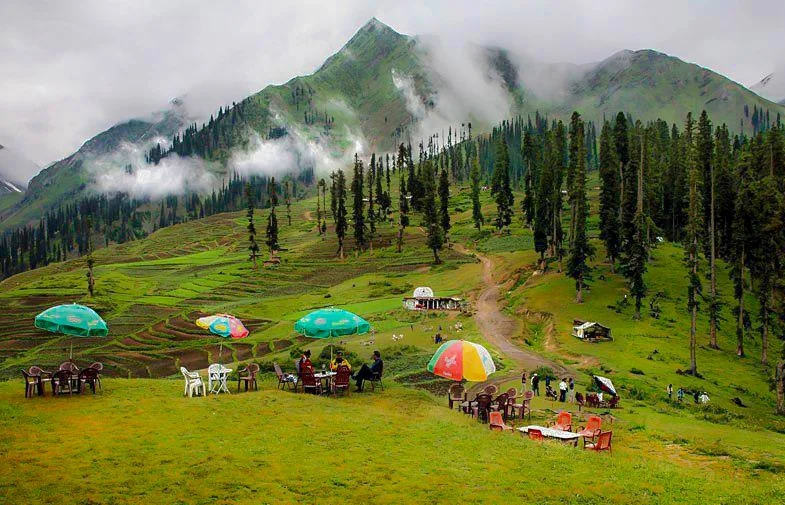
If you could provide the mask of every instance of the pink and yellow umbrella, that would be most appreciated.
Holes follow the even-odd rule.
[[[496,371],[495,365],[489,352],[482,346],[472,342],[461,340],[451,340],[442,344],[428,363],[427,367],[428,371],[445,378],[456,381],[466,380],[476,382],[485,381],[489,375]]]
[[[215,314],[217,315],[203,317],[196,320],[197,326],[208,330],[212,333],[220,336],[224,338],[241,339],[247,337],[249,332],[245,327],[240,320],[233,316],[228,314]],[[221,358],[223,341],[219,347],[219,363]]]

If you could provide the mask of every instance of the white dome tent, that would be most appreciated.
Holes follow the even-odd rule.
[[[413,297],[416,298],[430,298],[434,297],[434,291],[429,287],[418,287],[414,290]]]

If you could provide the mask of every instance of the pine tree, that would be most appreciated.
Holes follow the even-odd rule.
[[[373,250],[373,241],[375,237],[376,229],[376,221],[377,219],[374,196],[375,184],[376,160],[375,153],[372,153],[371,160],[367,176],[368,188],[368,211],[367,218],[369,226],[369,233],[368,238],[371,250]]]
[[[290,186],[290,182],[288,178],[284,181],[284,195],[288,224],[288,226],[291,226],[291,203]]]
[[[590,271],[587,261],[594,253],[593,246],[589,243],[586,231],[586,223],[588,215],[588,204],[586,196],[586,161],[584,123],[576,112],[573,116],[572,127],[574,135],[573,140],[575,144],[571,144],[571,153],[575,158],[571,165],[573,173],[572,200],[574,225],[569,258],[566,272],[575,280],[576,288],[576,303],[583,303],[583,285]]]
[[[548,247],[548,236],[553,218],[551,208],[553,204],[552,200],[555,172],[558,168],[559,160],[559,155],[553,132],[546,132],[545,161],[542,174],[540,175],[538,189],[536,193],[535,204],[534,237],[535,251],[540,253],[540,269],[544,271],[546,264],[544,255]]]
[[[714,149],[711,123],[705,110],[703,110],[699,118],[697,130],[696,149],[698,167],[703,177],[703,186],[706,190],[703,196],[704,222],[707,228],[704,232],[705,242],[707,249],[704,254],[709,257],[710,275],[709,315],[710,323],[709,348],[718,349],[717,340],[717,324],[720,307],[716,284],[715,197]]]
[[[336,209],[334,216],[335,224],[335,230],[338,241],[338,254],[341,260],[344,258],[344,243],[346,232],[348,228],[346,204],[346,181],[345,176],[342,170],[338,170],[334,180],[335,205]]]
[[[251,183],[247,183],[245,188],[246,198],[248,204],[247,213],[248,223],[247,228],[249,235],[249,258],[251,261],[255,271],[257,268],[257,260],[259,249],[259,247],[256,241],[256,231],[254,221],[254,192]]]
[[[443,167],[441,171],[438,190],[440,206],[439,209],[439,221],[446,242],[449,250],[450,245],[449,238],[449,231],[451,227],[449,211],[449,197],[450,193],[449,186],[450,186],[449,179],[446,167]]]
[[[355,153],[355,159],[353,179],[351,185],[351,190],[353,197],[353,211],[352,218],[356,250],[360,251],[364,249],[366,240],[365,231],[365,219],[363,209],[364,208],[363,177],[364,170],[362,160],[361,161]]]
[[[699,268],[700,240],[702,233],[702,222],[701,177],[696,157],[694,141],[694,121],[690,112],[688,113],[683,138],[685,145],[685,164],[688,172],[689,192],[688,216],[685,241],[686,248],[685,255],[685,263],[688,269],[689,282],[688,291],[688,309],[691,315],[690,340],[690,372],[693,376],[697,375],[696,350],[696,333],[697,315],[699,306],[698,299],[701,295],[701,284],[698,272]]]
[[[92,233],[93,235],[93,219],[90,214],[86,219],[87,234],[86,238],[87,248],[87,261],[86,261],[88,269],[87,275],[89,296],[94,297],[95,282],[94,271],[94,266],[95,262],[92,254],[93,250]]]
[[[320,236],[322,235],[322,222],[321,201],[321,193],[324,182],[324,179],[320,179],[320,180],[317,184],[317,231]]]
[[[535,218],[535,186],[537,181],[535,176],[536,166],[535,141],[531,129],[527,128],[524,133],[522,145],[522,158],[526,166],[526,172],[524,180],[524,198],[522,202],[522,210],[524,217],[526,223],[531,226]]]
[[[616,118],[616,122],[614,126],[614,144],[616,152],[616,159],[618,163],[619,179],[619,196],[620,200],[619,209],[620,243],[622,246],[626,237],[624,233],[625,223],[632,220],[632,215],[625,216],[626,209],[624,204],[628,189],[629,184],[628,179],[628,167],[630,160],[629,137],[627,121],[626,117],[623,112],[619,112]]]
[[[552,255],[559,258],[559,271],[562,272],[563,246],[562,205],[563,201],[562,190],[566,161],[567,151],[567,140],[565,128],[562,122],[558,121],[554,130],[553,141],[553,151],[551,157],[551,169],[552,184],[551,193],[552,203],[550,203],[552,227],[551,241]]]
[[[755,196],[752,191],[752,159],[750,153],[743,153],[738,164],[736,176],[738,180],[738,189],[735,202],[734,211],[730,274],[734,285],[734,296],[737,302],[736,314],[737,318],[736,331],[737,341],[736,356],[745,357],[744,346],[745,318],[744,307],[745,274],[750,251],[753,250],[756,237],[753,227],[754,223],[754,211],[751,204],[754,200]]]
[[[472,159],[472,166],[470,174],[472,206],[472,217],[476,228],[479,233],[484,222],[484,218],[482,214],[480,199],[480,167],[478,158],[474,157]]]
[[[501,136],[497,142],[493,174],[492,179],[491,192],[495,199],[497,206],[497,215],[495,221],[496,228],[500,231],[504,228],[509,227],[512,222],[513,208],[514,202],[510,182],[508,149],[506,141]]]
[[[641,132],[638,149],[640,160],[635,164],[637,169],[637,185],[628,191],[628,195],[635,197],[635,210],[631,224],[630,236],[626,246],[626,255],[623,270],[630,284],[630,293],[635,300],[635,319],[640,319],[642,300],[646,293],[646,286],[644,280],[648,258],[647,243],[645,232],[647,224],[647,219],[644,213],[643,202],[644,190],[643,192],[644,165],[647,143],[642,131]],[[628,182],[628,186],[632,186],[632,176]]]
[[[402,252],[404,233],[405,229],[409,224],[409,216],[408,218],[409,207],[408,203],[410,196],[407,191],[406,178],[403,170],[405,165],[405,161],[407,158],[407,152],[402,142],[399,148],[399,154],[397,158],[398,172],[400,176],[399,181],[399,218],[398,225],[397,248],[398,253]]]
[[[423,211],[423,225],[427,233],[427,245],[432,250],[434,257],[434,262],[439,265],[441,261],[437,251],[441,250],[444,241],[444,233],[439,222],[439,217],[436,206],[436,186],[434,178],[434,169],[431,160],[426,160],[422,167],[422,172],[423,178],[421,182],[423,191],[422,205]]]
[[[276,213],[276,207],[278,203],[277,188],[274,176],[272,177],[268,185],[270,209],[266,230],[266,244],[270,253],[270,259],[273,260],[279,247],[278,238],[278,225]]]
[[[337,215],[337,207],[338,203],[337,192],[337,174],[333,171],[330,176],[331,180],[331,186],[330,190],[331,196],[331,214],[333,218],[333,222],[336,223]]]
[[[603,126],[600,138],[599,169],[601,182],[600,201],[600,237],[604,242],[612,273],[615,268],[615,263],[621,251],[621,244],[619,214],[620,210],[620,181],[618,168],[619,164],[616,157],[616,149],[614,145],[610,123],[606,121]]]

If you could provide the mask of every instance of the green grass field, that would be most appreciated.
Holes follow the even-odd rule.
[[[294,203],[289,227],[280,208],[282,264],[253,271],[245,250],[245,213],[224,214],[163,229],[142,240],[96,251],[96,299],[86,298],[85,261],[74,260],[14,276],[0,283],[0,373],[9,380],[0,384],[0,503],[44,502],[68,496],[78,503],[312,503],[324,501],[376,501],[380,503],[500,503],[512,500],[533,503],[777,503],[785,489],[785,420],[774,415],[774,396],[768,385],[768,374],[758,365],[759,343],[751,335],[744,360],[734,357],[731,290],[723,264],[720,292],[726,302],[718,352],[701,346],[697,357],[702,380],[677,374],[687,367],[689,323],[685,307],[686,283],[679,246],[664,243],[654,250],[646,278],[652,294],[660,292],[661,318],[632,321],[632,308],[615,311],[626,284],[597,258],[594,280],[582,306],[574,304],[574,283],[556,271],[556,262],[545,275],[535,275],[530,232],[517,221],[509,237],[473,230],[466,191],[453,190],[453,249],[442,251],[445,264],[433,266],[415,215],[402,254],[394,253],[394,226],[382,223],[373,250],[338,261],[332,229],[324,240],[315,233],[315,200]],[[431,286],[437,293],[474,299],[482,288],[482,267],[470,251],[477,251],[493,260],[496,281],[504,282],[504,311],[519,322],[513,341],[573,370],[580,392],[590,384],[591,372],[609,376],[621,391],[622,409],[598,412],[614,433],[614,455],[588,453],[553,443],[538,444],[509,433],[497,433],[447,407],[443,393],[449,384],[424,371],[435,346],[431,339],[440,327],[447,338],[466,338],[486,344],[471,315],[410,313],[401,308],[401,298],[418,286]],[[337,339],[359,365],[377,347],[386,359],[387,390],[341,398],[321,398],[278,391],[267,373],[257,392],[193,399],[183,398],[176,367],[202,368],[217,359],[219,341],[192,324],[197,315],[228,310],[245,321],[252,333],[246,340],[226,342],[223,358],[233,369],[253,359],[267,369],[274,360],[290,371],[297,348],[311,348],[317,357],[331,342],[306,339],[293,333],[293,322],[311,309],[332,305],[352,310],[369,319],[377,333]],[[72,343],[76,363],[105,362],[104,394],[70,398],[24,398],[19,369],[34,364],[52,368],[67,358]],[[109,338],[71,339],[49,335],[32,328],[33,315],[47,306],[73,301],[90,304],[105,316],[111,332]],[[614,328],[614,342],[587,345],[569,335],[572,318],[597,320]],[[669,403],[664,392],[668,383],[707,391],[712,400],[709,406]],[[561,405],[537,397],[532,423],[552,422]],[[520,373],[514,362],[491,346],[502,378]],[[701,314],[699,342],[706,346],[707,320]],[[489,195],[483,193],[485,217],[494,214]],[[257,229],[267,213],[259,211]],[[747,407],[731,402],[737,396]]]

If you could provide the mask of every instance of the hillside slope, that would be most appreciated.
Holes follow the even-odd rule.
[[[768,75],[755,84],[750,87],[751,90],[763,97],[769,100],[785,105],[785,68],[782,68]]]

